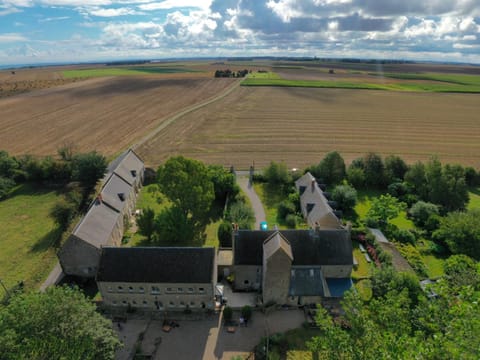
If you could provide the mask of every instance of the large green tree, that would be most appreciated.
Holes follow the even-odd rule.
[[[467,212],[453,212],[441,219],[440,226],[433,234],[434,239],[441,242],[446,243],[450,251],[455,254],[464,254],[480,261],[480,223],[478,220],[480,217],[480,209],[474,209]]]
[[[78,181],[86,188],[87,192],[91,190],[104,175],[107,167],[107,161],[105,157],[97,152],[93,151],[94,152],[85,153],[74,155],[71,162],[72,170],[72,176],[74,180]]]
[[[175,207],[183,212],[184,216],[190,219],[195,223],[203,220],[211,207],[214,196],[214,186],[209,176],[208,168],[200,161],[186,158],[182,156],[172,157],[159,167],[157,175],[161,192],[172,202]]]
[[[332,195],[332,199],[337,203],[339,208],[343,211],[348,211],[352,210],[355,206],[357,201],[357,194],[356,190],[352,187],[348,185],[339,185],[334,188]]]
[[[314,176],[318,178],[325,183],[330,185],[339,183],[346,178],[346,168],[344,160],[340,154],[336,151],[334,151],[326,154],[316,168]]]
[[[406,204],[401,202],[396,198],[391,196],[390,194],[386,194],[372,200],[371,206],[367,213],[367,217],[376,221],[382,227],[386,225],[388,221],[398,216],[402,210],[405,210]]]
[[[385,184],[385,173],[384,175],[385,167],[383,161],[380,155],[372,152],[365,155],[364,160],[364,164],[365,182],[367,187],[371,187],[376,188],[383,187]]]
[[[38,360],[50,359],[87,360],[114,359],[115,350],[120,346],[120,342],[112,329],[111,321],[104,318],[96,311],[95,307],[79,290],[66,287],[51,287],[45,292],[32,292],[13,296],[8,305],[0,309],[0,359],[5,360],[25,359]]]

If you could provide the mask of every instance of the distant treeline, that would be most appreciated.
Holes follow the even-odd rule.
[[[247,74],[251,72],[251,69],[250,71],[246,69],[237,71],[237,72],[232,71],[229,69],[225,70],[216,70],[215,73],[215,78],[241,78],[245,77]]]

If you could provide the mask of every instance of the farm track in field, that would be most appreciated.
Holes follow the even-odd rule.
[[[230,86],[236,80],[230,79],[196,78],[137,77],[125,77],[93,79],[50,89],[45,89],[7,98],[0,100],[0,147],[13,155],[25,154],[44,155],[54,155],[59,147],[66,143],[74,144],[79,151],[87,151],[96,150],[108,156],[114,155],[137,141],[145,134],[159,126],[162,121],[184,109],[214,97]]]
[[[208,163],[216,163],[246,168],[253,162],[261,167],[272,161],[285,161],[290,167],[301,167],[317,163],[327,151],[339,150],[348,162],[372,150],[384,155],[399,154],[408,161],[426,160],[432,155],[438,155],[442,161],[460,163],[477,167],[480,163],[480,104],[478,95],[466,94],[445,94],[326,89],[276,88],[256,88],[240,87],[222,99],[180,117],[176,121],[140,146],[138,150],[148,164],[155,166],[176,153],[200,159]]]

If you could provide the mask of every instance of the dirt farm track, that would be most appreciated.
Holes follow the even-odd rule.
[[[184,110],[217,97],[232,87],[237,79],[214,79],[211,74],[195,75],[103,77],[69,83],[0,99],[0,148],[12,154],[55,155],[58,148],[65,144],[74,144],[79,151],[97,150],[108,156],[112,156],[144,139],[136,149],[150,166],[156,166],[172,155],[181,154],[208,162],[245,169],[253,162],[261,168],[272,160],[284,161],[291,167],[303,167],[319,161],[327,151],[338,150],[349,161],[370,151],[400,155],[410,162],[427,159],[435,153],[442,161],[459,163],[480,168],[480,95],[474,94],[392,92],[388,91],[308,88],[257,87],[236,87],[226,96],[178,116]]]

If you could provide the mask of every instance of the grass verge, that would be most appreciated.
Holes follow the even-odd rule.
[[[15,188],[7,199],[0,202],[0,221],[2,228],[0,235],[0,278],[7,288],[13,287],[20,281],[24,281],[25,288],[36,288],[44,281],[56,262],[57,258],[54,246],[62,233],[49,216],[50,210],[58,199],[58,194],[52,190],[34,186],[30,184],[22,184]]]
[[[64,78],[87,78],[96,77],[119,76],[145,75],[154,74],[164,74],[187,73],[195,72],[197,71],[181,67],[178,68],[174,67],[128,67],[122,68],[108,67],[103,68],[86,69],[72,70],[66,70],[62,72]]]

